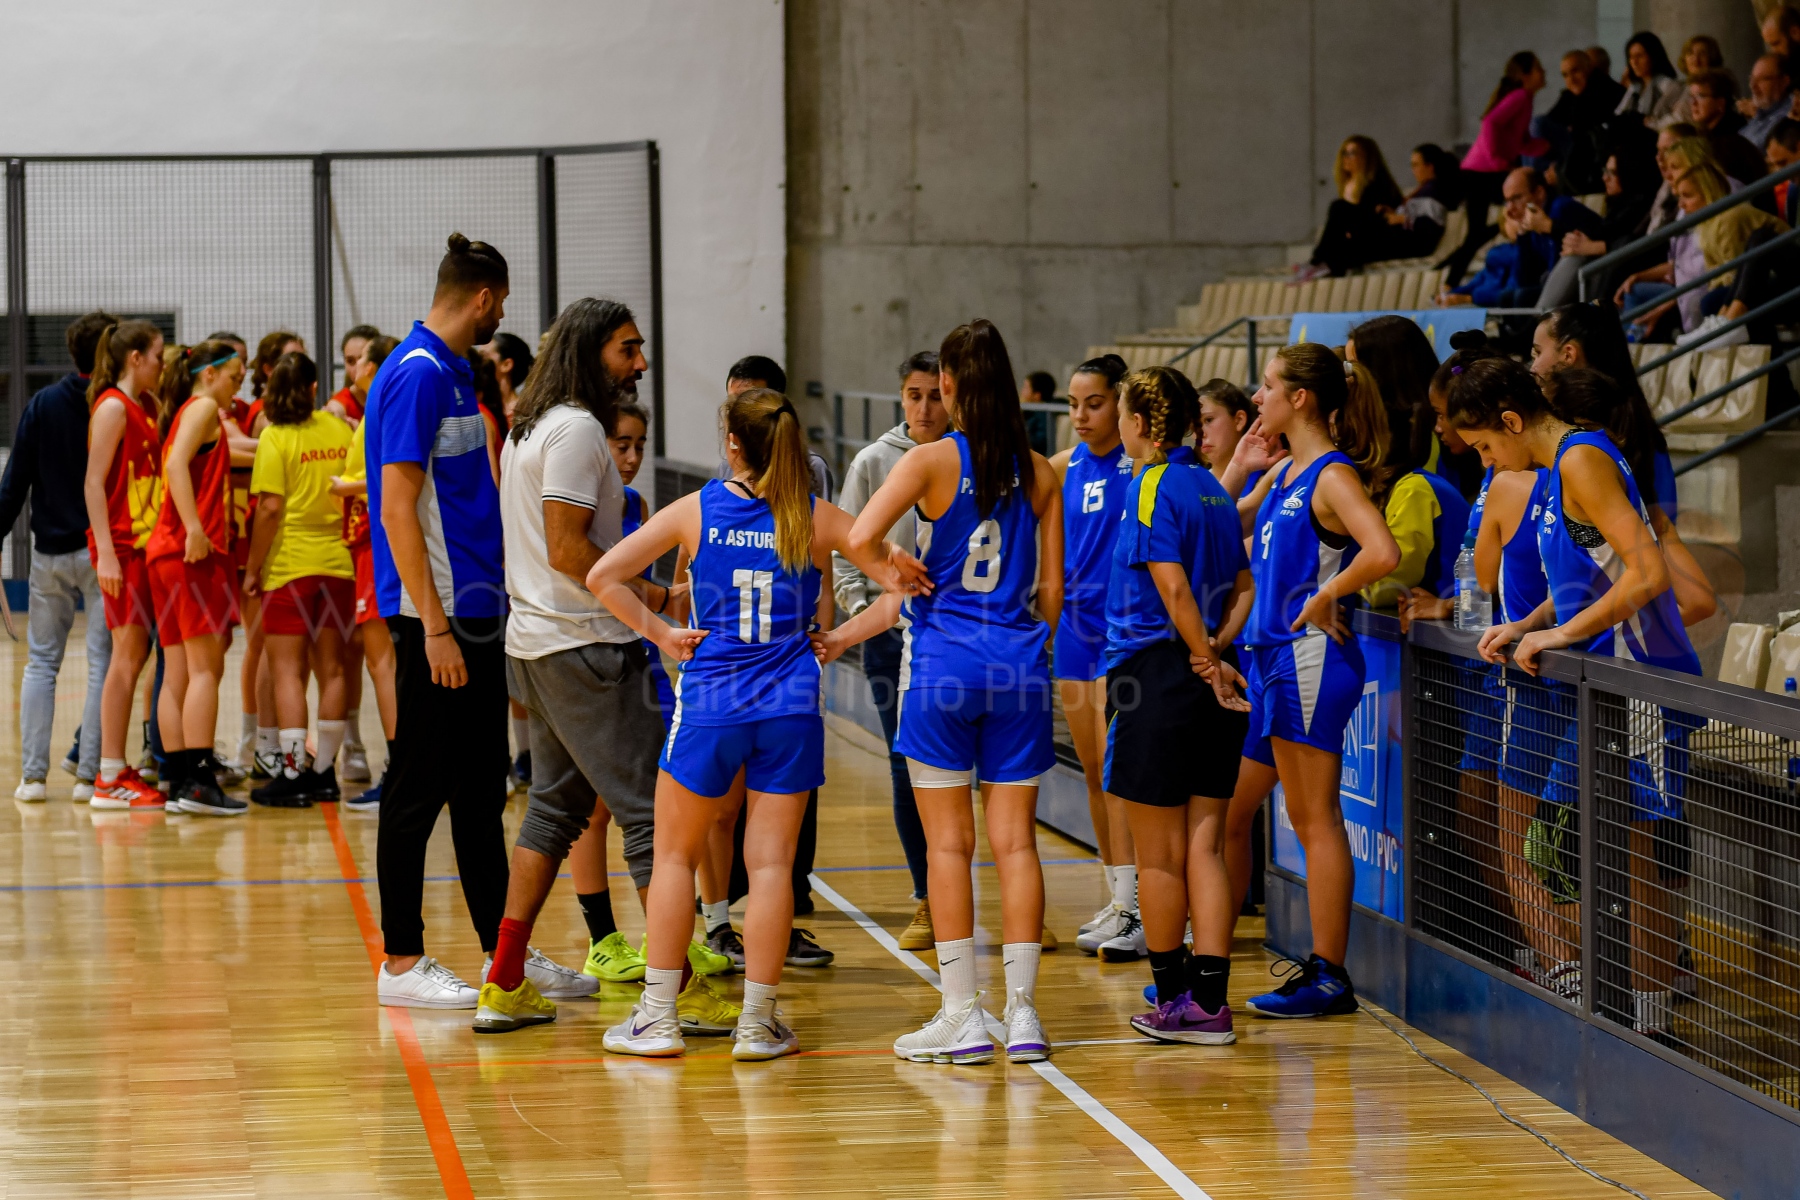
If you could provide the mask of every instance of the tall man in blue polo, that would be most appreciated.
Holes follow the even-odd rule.
[[[508,793],[507,695],[503,638],[506,607],[499,500],[468,355],[497,332],[508,290],[508,264],[495,248],[453,233],[439,268],[430,312],[388,356],[367,397],[365,437],[373,554],[377,601],[395,642],[398,724],[381,803],[377,859],[386,961],[377,974],[381,1005],[473,1009],[478,991],[424,953],[421,901],[427,842],[441,810],[448,803],[457,867],[468,910],[484,950],[494,952],[508,885],[508,863],[502,817]]]

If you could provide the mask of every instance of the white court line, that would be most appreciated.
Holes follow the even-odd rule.
[[[1027,1065],[1119,1141],[1184,1200],[1212,1200],[1209,1195],[1181,1171],[1151,1143],[1055,1066],[1045,1061]],[[809,877],[813,887],[906,966],[941,992],[941,981],[938,973],[917,956],[899,947],[895,938],[814,873]],[[990,1025],[997,1025],[993,1017],[983,1011]]]

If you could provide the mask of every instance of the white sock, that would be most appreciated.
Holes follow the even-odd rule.
[[[729,900],[711,903],[701,902],[704,928],[708,934],[723,925],[729,924]]]
[[[102,758],[99,763],[99,767],[97,781],[103,784],[112,782],[124,768],[126,762],[122,759],[114,759]]]
[[[936,948],[940,975],[943,987],[943,1005],[946,1011],[954,1012],[971,1003],[976,996],[976,974],[975,943],[973,937],[952,941],[937,941]]]
[[[530,749],[529,734],[529,717],[512,717],[510,720],[514,742],[516,747],[515,754],[526,752]]]
[[[330,769],[336,762],[339,747],[345,741],[346,720],[326,720],[322,719],[317,722],[316,739],[316,761],[323,765],[323,769]]]
[[[1106,891],[1110,899],[1114,892],[1114,874],[1115,868],[1110,865],[1102,863],[1102,868]]]
[[[1113,895],[1114,903],[1125,911],[1138,911],[1138,893],[1137,868],[1133,865],[1121,865],[1114,868],[1114,878]]]
[[[273,726],[262,726],[258,724],[255,731],[256,745],[257,752],[279,752],[281,747],[279,730]]]
[[[681,986],[682,968],[668,970],[646,968],[642,1002],[645,1016],[654,1019],[673,1014]]]
[[[343,738],[343,746],[360,750],[364,748],[360,734],[360,709],[349,709],[345,717],[345,732]]]
[[[748,1021],[767,1020],[773,1018],[776,995],[779,985],[771,984],[766,985],[746,980],[744,987],[744,998],[741,1020]]]
[[[1023,991],[1026,1000],[1035,1005],[1035,989],[1041,952],[1041,943],[1034,942],[1012,943],[1003,945],[1003,961],[1006,984],[1009,998],[1016,992]]]
[[[278,748],[289,766],[296,772],[303,771],[309,765],[305,746],[307,730],[303,727],[280,729],[278,733]]]
[[[241,741],[248,743],[256,736],[258,730],[257,719],[257,714],[253,712],[241,714],[240,735]]]

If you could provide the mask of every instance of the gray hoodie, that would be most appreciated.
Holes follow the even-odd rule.
[[[852,516],[858,515],[903,455],[916,445],[903,422],[888,431],[857,453],[849,468],[836,504]],[[854,616],[880,596],[882,590],[841,555],[833,555],[833,591],[838,605],[848,616]],[[915,552],[915,518],[910,510],[888,533],[887,537],[909,552]]]

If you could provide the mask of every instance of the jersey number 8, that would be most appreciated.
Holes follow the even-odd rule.
[[[1001,534],[998,522],[990,518],[979,523],[970,535],[967,545],[967,554],[961,577],[963,589],[973,593],[991,593],[998,585],[1001,573]]]
[[[741,642],[770,642],[771,635],[773,575],[772,571],[755,571],[748,569],[737,569],[733,571],[732,583],[738,589],[740,602],[738,625],[738,635]],[[754,630],[752,623],[754,615],[755,621]]]

